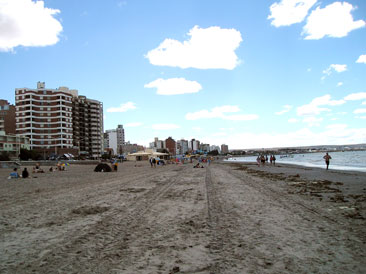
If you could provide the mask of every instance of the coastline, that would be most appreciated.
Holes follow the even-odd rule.
[[[35,174],[29,179],[5,179],[11,169],[0,169],[0,251],[0,271],[6,273],[52,273],[56,270],[66,273],[242,273],[365,273],[366,240],[365,236],[366,212],[366,174],[362,173],[331,171],[280,164],[275,167],[259,168],[252,164],[215,161],[209,165],[204,163],[204,168],[193,168],[193,164],[158,166],[152,169],[148,162],[125,162],[119,165],[117,172],[105,173],[93,172],[94,166],[72,165],[65,171]]]

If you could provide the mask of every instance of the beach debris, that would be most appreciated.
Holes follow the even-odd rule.
[[[333,202],[347,202],[349,201],[345,199],[344,195],[340,194],[337,194],[332,197],[330,197],[330,200]]]
[[[85,206],[75,209],[73,209],[72,212],[73,214],[84,215],[82,216],[97,214],[102,213],[108,210],[109,208],[110,207],[92,206]]]
[[[108,164],[104,163],[100,163],[95,167],[94,171],[97,172],[111,172],[112,170],[112,169]]]

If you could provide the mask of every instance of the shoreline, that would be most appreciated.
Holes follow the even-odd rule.
[[[366,173],[366,167],[355,167],[343,166],[329,164],[329,170],[335,171],[350,172],[355,172]],[[322,170],[326,170],[325,165],[317,165],[309,163],[299,162],[295,163],[289,162],[276,161],[276,166],[279,165],[285,165],[296,166],[306,168],[313,168]],[[247,161],[227,160],[222,161],[224,162],[235,163],[252,164],[257,165],[256,161]],[[271,164],[267,162],[265,166],[270,166]]]

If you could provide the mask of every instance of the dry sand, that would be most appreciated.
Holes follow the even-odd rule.
[[[327,171],[293,166],[261,167],[249,164],[214,163],[201,169],[193,169],[191,164],[151,168],[147,162],[136,164],[128,162],[121,164],[117,173],[94,173],[93,166],[71,165],[67,171],[41,174],[36,174],[37,178],[8,180],[9,169],[0,169],[0,273],[7,273],[334,273],[366,273],[366,177],[365,173]]]

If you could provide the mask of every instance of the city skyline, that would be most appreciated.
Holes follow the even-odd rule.
[[[104,103],[104,130],[116,128],[121,123],[126,131],[126,140],[146,146],[157,136],[163,140],[173,135],[175,140],[196,138],[204,143],[219,145],[226,144],[232,149],[354,144],[366,142],[366,46],[366,3],[360,0],[334,1],[299,0],[267,1],[189,1],[180,2],[162,1],[111,1],[107,3],[83,1],[71,4],[60,0],[33,1],[29,0],[5,0],[0,3],[0,17],[4,25],[0,34],[0,82],[1,98],[14,104],[15,88],[34,88],[37,81],[45,82],[50,89],[65,86],[78,90],[80,94]]]

